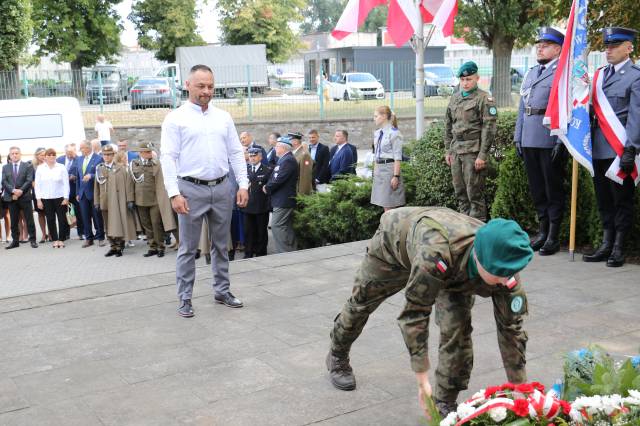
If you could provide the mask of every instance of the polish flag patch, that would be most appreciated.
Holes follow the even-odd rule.
[[[517,285],[517,280],[514,278],[516,277],[511,277],[506,283],[506,287],[509,289],[511,289]]]
[[[442,273],[444,273],[447,271],[448,267],[446,264],[443,260],[439,260],[436,265],[437,269]]]

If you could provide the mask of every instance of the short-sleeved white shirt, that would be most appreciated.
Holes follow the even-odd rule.
[[[111,123],[109,121],[105,120],[104,122],[97,122],[95,126],[95,130],[98,134],[98,139],[101,141],[111,141],[111,130],[113,127]]]

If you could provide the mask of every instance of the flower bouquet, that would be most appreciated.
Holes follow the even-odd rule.
[[[626,397],[622,397],[619,395],[612,395],[602,396],[598,395],[589,397],[585,396],[577,398],[572,404],[572,418],[577,425],[640,425],[640,391],[634,390],[628,390],[630,396]]]
[[[537,382],[518,384],[506,383],[499,386],[489,387],[476,393],[470,399],[459,405],[456,411],[449,414],[445,419],[440,422],[440,426],[459,426],[464,425],[485,426],[494,425],[525,426],[529,425],[533,426],[568,425],[572,419],[580,418],[580,414],[572,411],[571,405],[567,402],[558,398],[556,393],[552,391],[546,393],[543,385]]]

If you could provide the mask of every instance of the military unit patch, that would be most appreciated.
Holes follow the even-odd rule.
[[[496,107],[493,106],[489,108],[489,114],[491,115],[495,115],[497,114],[497,110]]]
[[[524,299],[522,296],[518,295],[512,298],[510,306],[511,310],[514,314],[520,314],[522,311],[524,307]]]
[[[442,273],[444,273],[447,271],[448,267],[446,264],[443,260],[439,260],[436,265],[437,269]]]

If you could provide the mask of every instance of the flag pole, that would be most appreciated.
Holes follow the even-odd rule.
[[[412,43],[415,53],[416,60],[415,67],[415,87],[416,109],[416,139],[420,139],[424,133],[424,53],[425,49],[424,28],[422,15],[420,12],[420,8],[421,0],[415,0],[415,6],[418,12],[419,19],[416,33],[414,35],[414,42]]]
[[[569,252],[570,260],[572,263],[575,259],[575,244],[576,228],[577,206],[578,184],[578,163],[574,157],[572,160],[572,180],[571,201],[570,224]]]

